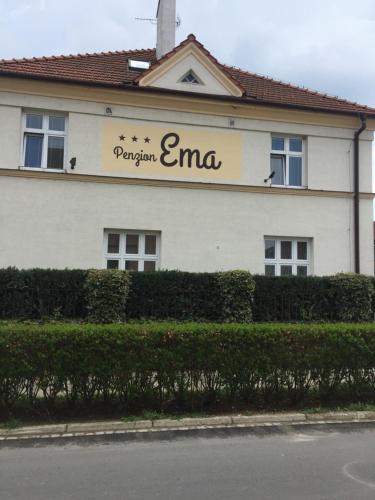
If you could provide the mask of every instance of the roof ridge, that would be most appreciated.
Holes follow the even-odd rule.
[[[333,95],[320,91],[288,82],[283,80],[279,80],[271,77],[239,68],[235,66],[231,66],[223,63],[220,64],[230,70],[235,70],[241,73],[245,74],[259,78],[286,86],[290,88],[299,90],[309,94],[317,95],[323,97],[336,100],[336,101],[353,105],[368,109],[375,109],[365,105],[361,104],[355,101],[353,101]]]
[[[137,49],[109,51],[95,52],[89,53],[65,54],[46,56],[24,58],[0,59],[0,64],[9,64],[23,62],[32,62],[41,61],[56,60],[77,59],[81,59],[106,55],[125,54],[132,54],[142,52],[148,52],[155,51],[155,48],[147,48],[143,49]]]

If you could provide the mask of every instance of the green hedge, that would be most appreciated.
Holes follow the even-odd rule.
[[[340,274],[329,277],[281,277],[251,276],[247,271],[236,271],[213,273],[193,273],[174,271],[159,271],[147,273],[129,273],[122,271],[101,270],[97,271],[36,269],[21,271],[11,268],[0,270],[0,319],[35,319],[52,318],[90,320],[96,322],[117,322],[126,319],[204,321],[229,322],[300,321],[350,321],[357,322],[373,320],[375,311],[374,278],[352,274]]]
[[[253,311],[255,321],[350,321],[357,322],[373,320],[375,311],[373,279],[367,276],[348,273],[343,273],[332,276],[322,277],[297,277],[293,276],[281,277],[254,276],[255,286],[255,291]]]
[[[0,404],[3,410],[10,410],[21,401],[24,405],[53,408],[58,400],[73,406],[77,403],[89,405],[95,402],[120,403],[123,408],[131,408],[136,402],[140,408],[165,408],[167,404],[179,409],[208,408],[220,399],[235,402],[260,400],[271,403],[282,399],[288,403],[302,402],[313,390],[320,399],[334,398],[344,389],[348,398],[353,400],[373,398],[375,389],[375,324],[369,324],[223,324],[193,323],[178,324],[158,323],[119,325],[46,324],[4,323],[0,325]]]
[[[0,269],[0,319],[38,319],[46,317],[65,318],[84,318],[87,314],[87,307],[86,294],[84,288],[87,272],[82,270],[65,270],[43,269],[19,270],[15,268]]]
[[[234,271],[215,273],[192,273],[176,271],[159,271],[144,273],[133,273],[127,308],[127,312],[130,318],[137,319],[148,319],[199,320],[225,322],[231,321],[248,322],[252,321],[252,306],[255,284],[250,273],[243,271]]]
[[[130,274],[120,270],[90,270],[88,273],[85,286],[87,297],[88,320],[95,323],[107,323],[124,321],[126,317],[126,307],[130,284]]]

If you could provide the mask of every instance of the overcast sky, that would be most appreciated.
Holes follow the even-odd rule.
[[[262,0],[177,0],[177,12],[181,19],[181,25],[177,32],[177,42],[181,41],[190,33],[194,33],[220,62],[335,95],[375,107],[375,0]],[[156,14],[157,0],[0,0],[0,58],[12,58],[155,47],[156,27],[149,22],[136,21],[135,17],[153,18]]]

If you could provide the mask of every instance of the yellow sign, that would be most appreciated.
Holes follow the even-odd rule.
[[[179,177],[210,180],[238,180],[241,174],[242,136],[240,132],[228,131],[211,131],[190,127],[164,127],[149,125],[138,125],[131,121],[110,119],[105,122],[103,132],[103,147],[102,164],[104,170],[113,172],[155,177]]]

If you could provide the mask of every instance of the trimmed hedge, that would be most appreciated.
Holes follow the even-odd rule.
[[[87,307],[86,294],[84,288],[87,272],[82,270],[65,270],[43,269],[19,270],[15,268],[0,269],[0,319],[40,319],[45,317],[66,318],[84,318],[87,314]]]
[[[208,408],[220,399],[234,402],[259,400],[271,403],[281,400],[291,404],[303,401],[313,391],[322,401],[334,398],[344,390],[347,397],[353,401],[373,399],[375,388],[375,324],[252,324],[222,324],[192,323],[178,324],[158,323],[119,325],[46,324],[4,323],[0,325],[0,404],[3,410],[10,410],[19,402],[52,410],[59,399],[74,407],[77,402],[87,405],[97,402],[120,403],[125,410],[136,404],[142,408],[165,408],[168,404],[178,409]]]
[[[88,320],[95,323],[103,323],[120,322],[126,319],[126,306],[130,284],[130,275],[126,272],[118,270],[89,270],[85,285],[87,296],[87,300]]]
[[[372,301],[374,294],[374,286],[371,278],[366,276],[353,274],[346,274],[342,273],[328,278],[332,292],[332,308],[336,318],[340,321],[367,321],[374,318],[372,308]]]
[[[147,273],[129,273],[122,271],[101,270],[97,271],[32,269],[26,271],[10,268],[0,270],[0,319],[88,319],[95,322],[117,322],[126,319],[233,322],[268,321],[350,321],[357,322],[373,320],[375,311],[374,278],[352,274],[340,274],[329,277],[281,277],[251,276],[247,271],[236,271],[213,273],[193,273],[174,271],[159,271]]]
[[[254,304],[253,309],[255,321],[347,321],[360,322],[373,320],[375,311],[373,278],[367,276],[350,273],[342,273],[333,276],[317,277],[298,277],[294,276],[280,277],[254,276],[255,286]]]
[[[145,273],[132,273],[132,283],[127,306],[127,311],[130,318],[160,320],[172,319],[177,320],[199,320],[225,322],[250,322],[252,318],[252,306],[255,284],[251,274],[245,271],[234,271],[214,273],[192,273],[177,271],[157,271]]]
[[[334,320],[335,317],[331,306],[332,302],[328,277],[297,277],[292,276],[278,277],[273,277],[257,275],[253,277],[255,281],[254,312],[254,321],[323,321]]]

